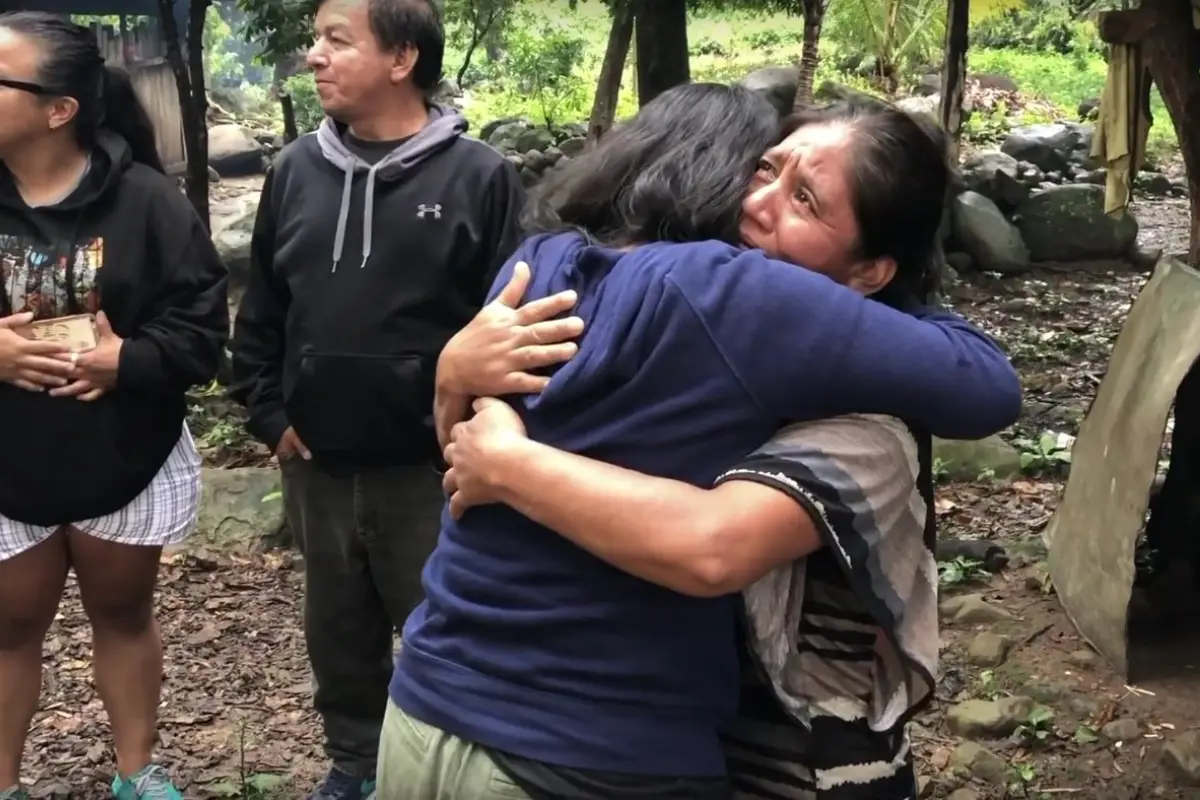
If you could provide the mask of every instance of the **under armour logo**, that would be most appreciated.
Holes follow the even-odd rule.
[[[440,219],[442,215],[441,210],[442,208],[440,204],[435,204],[431,206],[422,203],[418,205],[417,217],[422,219],[426,218],[427,214],[431,214],[434,219]]]

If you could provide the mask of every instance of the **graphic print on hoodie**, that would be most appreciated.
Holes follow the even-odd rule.
[[[96,237],[81,243],[58,240],[45,245],[34,239],[18,236],[0,235],[0,283],[11,307],[11,313],[33,312],[35,319],[48,319],[78,313],[97,313],[100,309],[97,281],[98,273],[104,262],[104,239]]]
[[[383,153],[381,143],[355,140],[331,120],[282,150],[266,179],[254,231],[249,284],[235,323],[233,396],[249,407],[249,430],[273,448],[289,424],[323,467],[425,463],[439,455],[431,417],[436,360],[446,342],[481,308],[495,274],[520,241],[518,217],[525,196],[515,167],[489,145],[465,136],[467,121],[454,111],[433,106],[427,126]]]
[[[156,475],[183,432],[187,388],[213,379],[228,330],[227,275],[200,220],[173,180],[133,160],[126,142],[114,134],[102,131],[86,174],[74,191],[57,203],[30,208],[23,200],[7,170],[0,166],[0,316],[30,310],[41,319],[103,310],[121,344],[117,385],[95,402],[55,397],[0,382],[0,515],[31,524],[53,526],[91,519],[119,511],[141,493]]]

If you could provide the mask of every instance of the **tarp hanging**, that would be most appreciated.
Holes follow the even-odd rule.
[[[1090,155],[1101,160],[1107,171],[1105,198],[1105,213],[1112,215],[1122,215],[1129,203],[1134,179],[1142,166],[1149,129],[1152,121],[1149,102],[1151,81],[1140,44],[1110,44],[1106,83],[1100,101],[1099,114]]]

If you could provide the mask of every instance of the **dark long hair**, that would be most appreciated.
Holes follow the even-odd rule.
[[[884,101],[860,94],[829,105],[795,112],[784,120],[781,133],[785,138],[798,129],[811,124],[843,123],[850,127],[853,138],[849,175],[852,202],[860,232],[856,246],[859,257],[866,260],[890,255],[897,262],[896,278],[873,298],[901,309],[924,302],[936,285],[943,256],[939,235],[951,174],[944,135],[937,126]]]
[[[597,242],[610,246],[626,246],[651,242],[684,242],[717,239],[737,244],[741,207],[760,156],[779,139],[779,117],[766,99],[754,91],[737,86],[697,83],[672,87],[641,109],[635,117],[611,131],[598,146],[549,173],[532,191],[524,222],[531,233],[577,228]]]
[[[0,14],[0,26],[37,42],[40,46],[40,58],[36,82],[46,96],[72,97],[79,108],[72,123],[75,136],[81,148],[91,151],[95,146],[98,134],[103,128],[122,137],[130,148],[133,160],[164,173],[156,145],[153,124],[137,96],[126,72],[106,66],[92,31],[61,16],[44,12],[21,11]]]

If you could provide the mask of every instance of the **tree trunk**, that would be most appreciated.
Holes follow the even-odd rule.
[[[288,91],[286,82],[296,71],[295,58],[285,62],[275,63],[273,71],[273,86],[275,94],[280,104],[281,115],[284,128],[284,134],[285,142],[289,143],[295,140],[299,135],[293,99]]]
[[[962,124],[962,110],[966,71],[966,57],[968,45],[969,0],[950,0],[947,13],[944,61],[939,109],[939,120],[947,135],[947,144],[952,162],[956,164]]]
[[[609,37],[595,92],[594,101],[589,121],[588,136],[592,143],[598,142],[611,128],[614,122],[623,73],[633,35],[634,15],[630,0],[615,0]]]
[[[668,89],[690,81],[687,27],[687,0],[635,0],[634,7],[636,42],[638,105],[643,106]]]
[[[188,19],[186,62],[180,44],[180,33],[174,17],[174,0],[157,0],[167,51],[167,59],[172,69],[178,90],[187,163],[186,180],[186,194],[206,228],[210,226],[208,166],[208,143],[206,119],[207,99],[204,78],[202,39],[205,15],[210,0],[190,0]]]
[[[282,119],[284,127],[284,139],[287,144],[298,138],[299,134],[295,115],[294,100],[285,88],[281,88],[279,94],[279,99]]]
[[[793,106],[796,110],[811,106],[813,99],[813,86],[816,72],[819,65],[819,44],[825,10],[825,0],[802,0],[804,21],[802,54],[799,65],[799,78]]]

